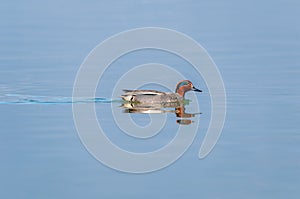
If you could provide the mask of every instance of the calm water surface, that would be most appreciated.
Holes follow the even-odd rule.
[[[252,1],[248,3],[237,1],[162,1],[127,1],[115,3],[92,1],[81,3],[76,1],[52,2],[43,2],[35,1],[8,1],[2,4],[0,10],[0,119],[1,123],[0,140],[0,178],[0,198],[193,198],[299,198],[300,192],[300,130],[299,126],[300,96],[299,64],[300,60],[300,30],[299,21],[300,5],[298,1]],[[112,35],[124,30],[145,26],[156,26],[174,29],[189,35],[204,46],[220,69],[226,87],[228,104],[226,123],[219,141],[209,156],[201,161],[197,157],[199,148],[202,142],[210,120],[210,101],[204,81],[193,72],[190,65],[174,55],[156,51],[146,51],[133,53],[119,60],[109,68],[100,83],[97,93],[99,97],[109,98],[114,84],[130,67],[145,63],[156,62],[170,65],[182,73],[204,92],[197,96],[202,114],[194,118],[200,122],[196,138],[190,148],[180,159],[170,166],[162,170],[148,174],[135,175],[118,172],[101,164],[90,155],[81,143],[73,123],[72,108],[70,103],[33,103],[9,104],[5,102],[21,98],[41,100],[40,96],[46,96],[48,100],[52,99],[66,101],[72,94],[72,87],[76,73],[85,56],[100,42]],[[166,126],[161,135],[156,136],[152,142],[138,141],[125,136],[114,124],[111,112],[112,106],[119,106],[118,103],[96,103],[97,116],[107,130],[111,132],[108,136],[118,145],[132,151],[147,151],[161,147],[174,137],[177,127],[175,114],[168,114]],[[145,125],[150,121],[148,115],[134,115],[133,119],[141,125]],[[193,112],[192,104],[186,110]]]

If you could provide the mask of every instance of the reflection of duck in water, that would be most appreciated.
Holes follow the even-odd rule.
[[[176,87],[175,93],[155,91],[156,90],[124,90],[125,94],[121,96],[125,103],[120,107],[125,108],[124,112],[127,113],[171,113],[175,113],[176,117],[183,118],[190,118],[195,116],[196,114],[185,113],[185,106],[189,102],[183,98],[186,92],[191,90],[193,91],[202,92],[202,91],[194,87],[192,83],[188,80],[183,80],[178,83]],[[192,120],[186,119],[178,119],[177,122],[179,124],[187,125],[192,123]],[[176,108],[172,110],[165,108]]]
[[[202,92],[202,91],[194,87],[191,81],[187,80],[181,80],[176,86],[176,88],[175,93],[167,92],[162,92],[154,90],[124,90],[125,94],[121,95],[122,99],[126,101],[131,103],[150,104],[172,103],[179,103],[183,102],[185,93],[190,90],[198,92]]]
[[[184,125],[188,125],[192,123],[193,121],[189,119],[182,119],[185,118],[189,118],[196,117],[194,116],[200,113],[195,114],[197,113],[192,114],[190,113],[186,113],[185,111],[185,107],[183,106],[179,106],[181,107],[176,107],[175,110],[176,117],[182,118],[180,120],[179,118],[176,122],[179,124]]]

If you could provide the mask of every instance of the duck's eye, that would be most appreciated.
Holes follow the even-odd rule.
[[[177,86],[179,87],[187,85],[189,85],[189,83],[187,82],[182,82]]]

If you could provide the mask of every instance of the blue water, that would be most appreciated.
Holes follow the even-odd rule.
[[[0,198],[192,198],[299,198],[300,192],[300,129],[299,125],[300,105],[300,72],[299,68],[300,58],[300,2],[295,0],[256,1],[246,2],[234,0],[224,1],[122,1],[118,2],[88,1],[84,3],[77,1],[45,1],[9,1],[1,3],[0,12],[0,118],[1,123],[0,140]],[[129,66],[156,61],[170,64],[181,72],[205,92],[198,96],[202,114],[196,118],[200,124],[196,139],[186,153],[177,161],[165,169],[152,173],[136,175],[115,171],[101,164],[90,155],[80,141],[73,122],[71,98],[74,80],[80,65],[89,52],[98,44],[110,36],[125,30],[144,26],[155,26],[169,28],[185,33],[204,46],[219,68],[225,84],[228,102],[226,122],[221,136],[213,151],[203,160],[198,159],[197,155],[210,119],[209,97],[203,80],[198,78],[193,71],[187,70],[188,64],[176,57],[160,52],[138,52],[120,60],[108,70],[104,79],[108,89],[97,89],[97,95],[99,102],[95,104],[99,120],[104,123],[106,129],[115,129],[111,115],[111,106],[119,106],[119,103],[107,103],[111,96],[111,86]],[[133,142],[128,138],[118,137],[117,131],[112,131],[110,138],[128,150],[148,150],[162,146],[175,135],[166,134],[155,137],[155,142],[145,143]],[[175,115],[169,114],[167,128],[171,131],[177,128]],[[149,117],[135,115],[135,120],[142,125],[147,123]],[[124,68],[117,67],[119,62]],[[115,78],[110,78],[112,74],[116,74]]]

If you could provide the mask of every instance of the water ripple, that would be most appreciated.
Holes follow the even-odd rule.
[[[38,96],[32,95],[12,94],[6,94],[1,96],[0,97],[0,104],[64,104],[85,103],[111,103],[118,100],[111,100],[113,99],[99,97],[93,98],[74,98],[70,97],[52,96]]]

